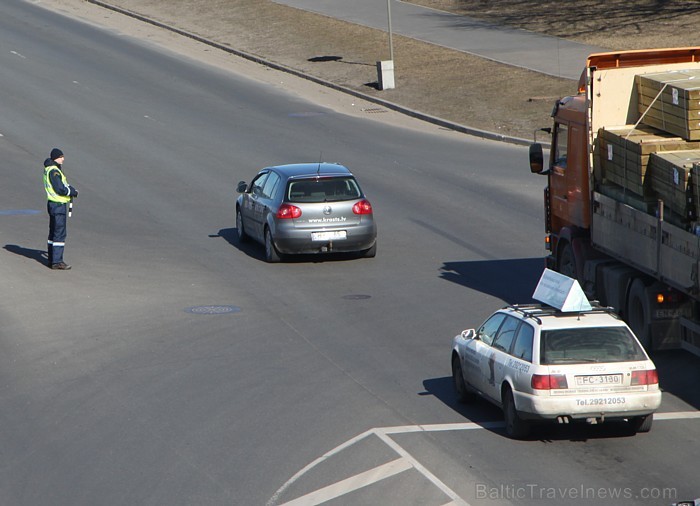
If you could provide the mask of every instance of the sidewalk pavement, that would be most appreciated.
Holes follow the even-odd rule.
[[[608,49],[587,45],[523,30],[493,25],[474,19],[395,0],[272,0],[277,3],[388,32],[389,25],[388,12],[391,11],[391,29],[392,33],[434,44],[513,66],[524,68],[549,75],[578,81],[588,54],[610,51]],[[389,59],[388,45],[385,58]]]

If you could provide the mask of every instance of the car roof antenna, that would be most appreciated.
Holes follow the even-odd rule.
[[[322,151],[320,151],[319,158],[319,160],[317,170],[317,178],[321,177],[320,176],[321,165],[322,155]]]

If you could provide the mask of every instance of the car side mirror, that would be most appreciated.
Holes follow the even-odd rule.
[[[476,334],[475,329],[467,329],[462,331],[461,336],[464,339],[474,339],[476,338]]]
[[[535,143],[530,146],[529,151],[530,169],[532,173],[539,174],[543,172],[544,162],[543,149],[541,143]]]
[[[246,185],[245,181],[240,181],[237,186],[237,191],[238,193],[242,193],[246,192],[247,188],[247,183]]]

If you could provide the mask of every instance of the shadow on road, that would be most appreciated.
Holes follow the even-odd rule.
[[[533,302],[532,295],[544,269],[544,258],[530,258],[528,259],[517,259],[453,262],[446,262],[441,269],[441,278],[489,295],[499,298],[510,304],[525,304]]]
[[[46,265],[47,259],[47,252],[40,250],[26,248],[16,245],[8,244],[4,246],[5,251],[6,250],[17,255],[23,256],[27,258],[35,260],[43,265]]]
[[[662,390],[677,397],[696,409],[700,409],[700,391],[697,387],[700,383],[700,358],[684,350],[670,350],[666,351],[657,351],[652,355],[652,359],[656,365],[659,377],[659,383]]]
[[[466,419],[465,422],[473,422],[496,434],[506,437],[503,421],[503,414],[500,409],[483,399],[477,399],[469,403],[461,403],[457,400],[451,376],[423,380],[423,385],[426,391],[423,395],[432,395]],[[591,425],[584,423],[561,425],[553,423],[533,424],[531,435],[526,440],[546,442],[562,441],[583,442],[594,439],[629,437],[633,436],[625,422],[608,422],[600,425]],[[492,422],[498,422],[497,426],[492,426]]]

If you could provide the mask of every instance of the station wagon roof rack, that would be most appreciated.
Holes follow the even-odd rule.
[[[552,306],[537,303],[520,305],[516,304],[506,306],[502,309],[510,309],[528,318],[535,320],[539,324],[543,323],[539,317],[552,316],[558,317],[565,316],[579,316],[583,314],[609,314],[619,319],[619,315],[616,313],[615,309],[611,307],[601,306],[598,301],[590,301],[592,308],[587,310],[572,312],[564,312]]]

